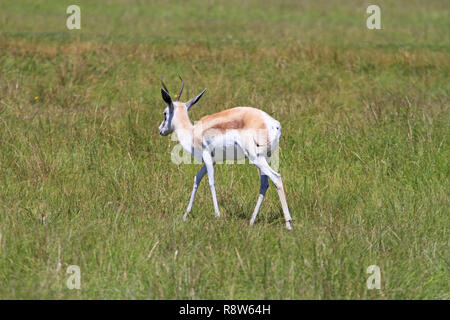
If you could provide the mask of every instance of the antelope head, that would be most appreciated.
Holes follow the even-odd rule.
[[[173,100],[169,93],[169,92],[162,79],[160,79],[162,87],[161,90],[162,100],[166,103],[166,107],[164,111],[164,119],[159,127],[159,131],[161,136],[166,136],[171,133],[175,130],[173,121],[176,116],[176,107],[185,108],[186,112],[195,104],[199,101],[202,96],[206,91],[206,89],[204,90],[198,95],[189,101],[184,103],[179,101],[180,98],[183,91],[184,85],[182,78],[180,76],[181,84],[181,88],[177,96],[176,94]]]

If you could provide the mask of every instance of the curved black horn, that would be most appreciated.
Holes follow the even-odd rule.
[[[179,77],[181,81],[181,88],[178,95],[177,94],[176,100],[179,100],[183,91],[184,85],[183,81],[180,75],[179,76]]]
[[[169,93],[169,91],[165,85],[163,81],[163,79],[161,75],[160,80],[164,90],[168,93]]]

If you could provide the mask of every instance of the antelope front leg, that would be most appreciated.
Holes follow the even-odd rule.
[[[213,161],[211,156],[209,152],[204,152],[203,155],[203,160],[205,164],[207,170],[210,187],[212,196],[215,213],[215,218],[220,217],[220,213],[217,201],[215,189],[214,172],[214,166]]]
[[[183,216],[183,221],[186,221],[188,214],[191,212],[195,197],[198,186],[207,171],[206,167],[207,166],[203,165],[194,178],[194,183],[192,192],[189,204],[185,214]]]

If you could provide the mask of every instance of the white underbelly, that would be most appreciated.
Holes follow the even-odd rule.
[[[228,160],[240,160],[245,158],[245,154],[241,147],[236,144],[232,144],[234,145],[219,146],[215,146],[212,151],[213,158],[214,162],[219,163]]]
[[[241,140],[241,136],[237,134],[237,132],[230,131],[225,135],[217,137],[211,140],[208,148],[211,152],[214,162],[219,163],[228,160],[240,160],[245,158],[245,153],[241,146],[243,142]]]

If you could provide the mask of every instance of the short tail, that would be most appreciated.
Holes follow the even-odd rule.
[[[257,150],[259,150],[266,153],[267,157],[271,158],[270,157],[273,151],[278,147],[279,141],[281,137],[281,126],[278,122],[276,126],[275,124],[268,133],[268,136],[267,136],[262,139],[260,137],[260,136],[255,137],[255,134],[253,137],[254,142],[257,148]],[[257,138],[260,138],[259,142]],[[264,149],[266,150],[262,150],[260,149]]]

